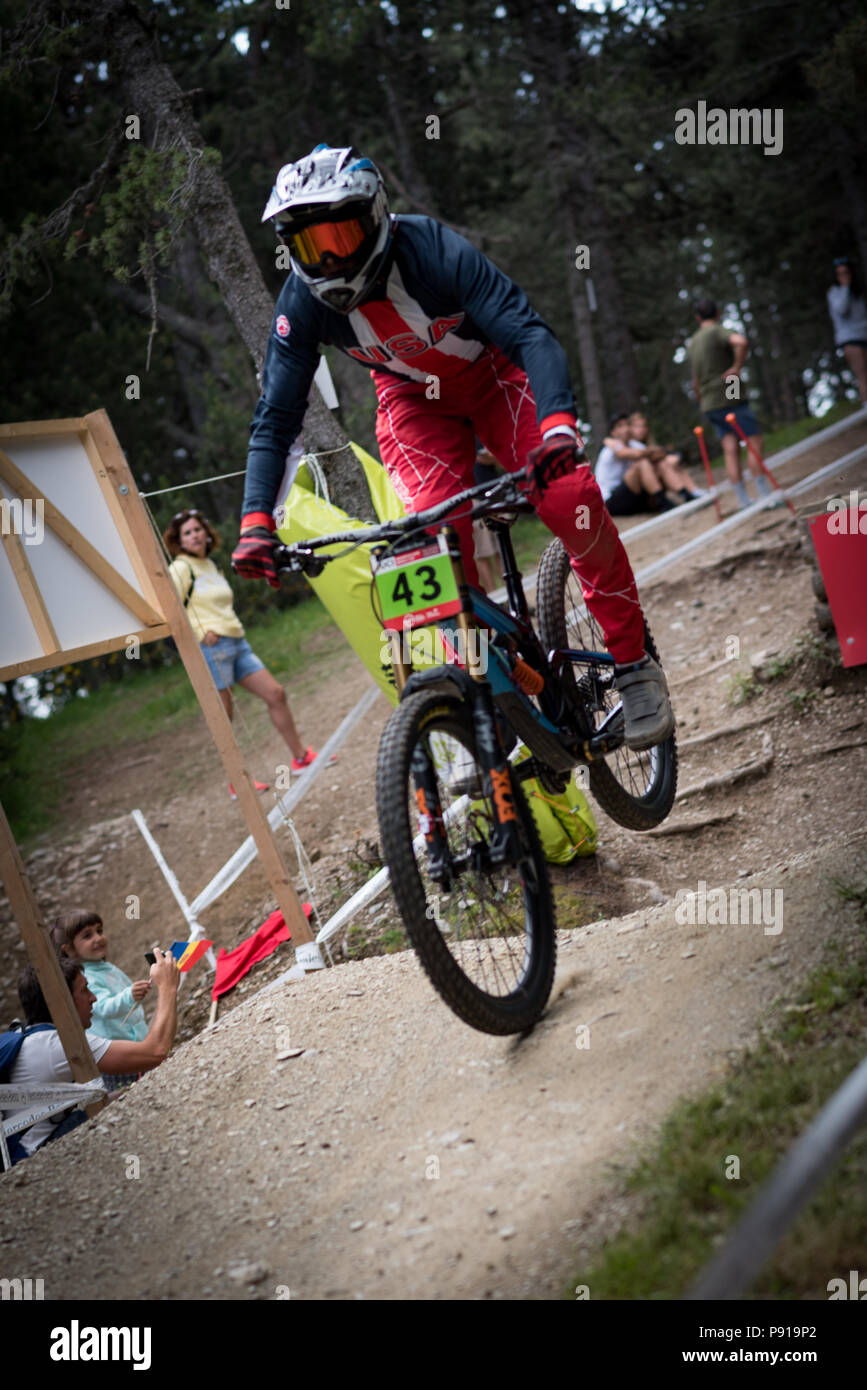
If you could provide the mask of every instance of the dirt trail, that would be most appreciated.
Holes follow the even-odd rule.
[[[598,856],[554,872],[560,916],[560,964],[552,1007],[525,1042],[484,1037],[462,1026],[439,1001],[408,951],[360,961],[255,995],[292,960],[286,947],[225,1000],[216,1029],[198,1037],[209,1004],[205,977],[186,988],[177,1053],[99,1118],[0,1181],[0,1252],[26,1245],[28,1273],[45,1279],[46,1297],[272,1298],[287,1285],[293,1298],[550,1297],[617,1218],[608,1169],[648,1136],[673,1102],[720,1074],[777,995],[787,995],[819,957],[826,937],[849,930],[851,919],[834,894],[833,880],[851,878],[865,862],[867,667],[845,673],[833,651],[814,640],[769,684],[751,680],[751,657],[761,650],[790,651],[794,636],[811,628],[810,570],[787,514],[765,513],[649,586],[643,595],[672,685],[682,746],[681,787],[746,762],[771,738],[774,760],[764,776],[678,804],[671,818],[682,834],[638,836],[616,826],[601,812]],[[176,907],[126,812],[140,805],[191,898],[246,833],[203,729],[81,764],[64,832],[43,838],[27,861],[45,914],[73,902],[97,906],[107,920],[112,959],[137,976],[143,949],[180,933]],[[372,788],[378,732],[389,711],[383,700],[335,769],[322,777],[294,818],[314,865],[323,915],[366,875],[354,846],[376,838]],[[308,739],[320,743],[360,697],[368,678],[343,647],[322,636],[316,666],[287,687]],[[675,894],[702,882],[783,893],[784,931],[766,934],[764,926],[688,927],[675,921]],[[202,919],[218,944],[230,947],[258,925],[273,905],[264,876],[255,864]],[[283,759],[263,713],[249,701],[237,726],[261,776]],[[5,1015],[15,1012],[14,983],[23,956],[6,902],[0,899],[0,938],[8,965],[0,981]],[[635,545],[638,566],[673,546],[670,531]],[[825,447],[786,468],[791,479],[829,460]],[[68,1244],[67,1200],[74,1171],[78,1225]],[[867,438],[860,427],[834,441],[833,458]],[[742,642],[740,659],[714,670],[732,634]],[[690,737],[728,724],[737,728],[717,740],[689,745]],[[678,540],[711,523],[702,512],[677,532]],[[731,699],[736,674],[753,698],[738,707]],[[141,897],[141,919],[124,919],[129,893]],[[846,488],[867,484],[867,467],[846,474]],[[589,1024],[589,1048],[576,1048],[576,1028]]]
[[[293,1298],[556,1298],[606,1189],[606,1164],[625,1158],[677,1098],[707,1083],[752,1036],[754,1021],[818,959],[827,932],[845,933],[847,916],[834,897],[831,878],[849,878],[865,860],[867,833],[824,844],[777,870],[741,881],[740,887],[783,891],[783,931],[772,910],[765,925],[678,926],[673,903],[560,935],[561,962],[553,1002],[543,1023],[524,1042],[486,1037],[467,1029],[438,1001],[410,953],[349,964],[294,985],[277,985],[183,1048],[95,1122],[20,1167],[1,1185],[0,1244],[8,1248],[27,1230],[27,1267],[45,1280],[46,1297],[92,1298],[95,1289],[120,1298],[274,1298],[287,1285]],[[58,1238],[72,1164],[76,1173],[76,1226],[70,1247]],[[589,1024],[589,1047],[576,1047],[577,1028]],[[131,1154],[139,1159],[140,1178],[126,1178]],[[289,1046],[306,1050],[296,1058],[276,1060]]]

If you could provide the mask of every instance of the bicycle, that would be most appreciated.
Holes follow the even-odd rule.
[[[533,511],[511,475],[471,487],[433,508],[378,525],[274,548],[277,567],[317,575],[330,562],[360,545],[370,545],[374,610],[388,633],[399,702],[382,733],[377,766],[377,809],[383,852],[395,898],[409,938],[437,992],[464,1023],[492,1034],[524,1033],[539,1020],[551,992],[556,956],[555,910],[548,869],[522,783],[534,777],[551,794],[563,793],[575,766],[587,765],[590,791],[613,819],[634,830],[647,830],[665,818],[674,802],[678,762],[674,735],[643,754],[624,745],[622,706],[614,682],[614,660],[587,610],[563,544],[555,539],[544,551],[537,579],[538,636],[531,620],[509,528],[520,513]],[[503,607],[466,581],[456,533],[447,523],[432,536],[428,531],[465,504],[496,533],[508,602]],[[414,669],[407,635],[437,629],[444,651],[425,669]],[[659,659],[645,623],[645,649]],[[349,545],[337,555],[316,553],[336,545]],[[522,742],[530,755],[514,763]]]

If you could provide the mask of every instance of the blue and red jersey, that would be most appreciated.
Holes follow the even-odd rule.
[[[465,238],[432,218],[399,215],[382,272],[364,302],[348,314],[337,313],[316,299],[298,276],[290,273],[278,298],[264,365],[261,396],[251,425],[243,513],[272,513],[291,446],[300,432],[319,355],[319,344],[333,345],[370,369],[379,383],[382,376],[424,382],[437,377],[442,393],[492,344],[528,376],[542,433],[555,424],[574,423],[576,412],[566,356],[550,328],[531,307],[524,292]]]

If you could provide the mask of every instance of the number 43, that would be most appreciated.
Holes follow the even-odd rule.
[[[423,584],[419,598],[425,602],[433,602],[439,597],[442,591],[440,585],[436,579],[434,568],[429,565],[422,565],[415,568],[413,572]],[[402,571],[397,578],[391,597],[392,604],[402,604],[409,607],[414,603],[413,593],[406,573]]]

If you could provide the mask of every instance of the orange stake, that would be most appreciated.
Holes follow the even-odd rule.
[[[693,432],[697,438],[701,453],[706,473],[709,489],[714,493],[714,485],[712,477],[711,468],[704,438],[703,427],[699,425],[694,428]],[[718,522],[722,520],[721,504],[718,497],[714,495],[714,505]]]

